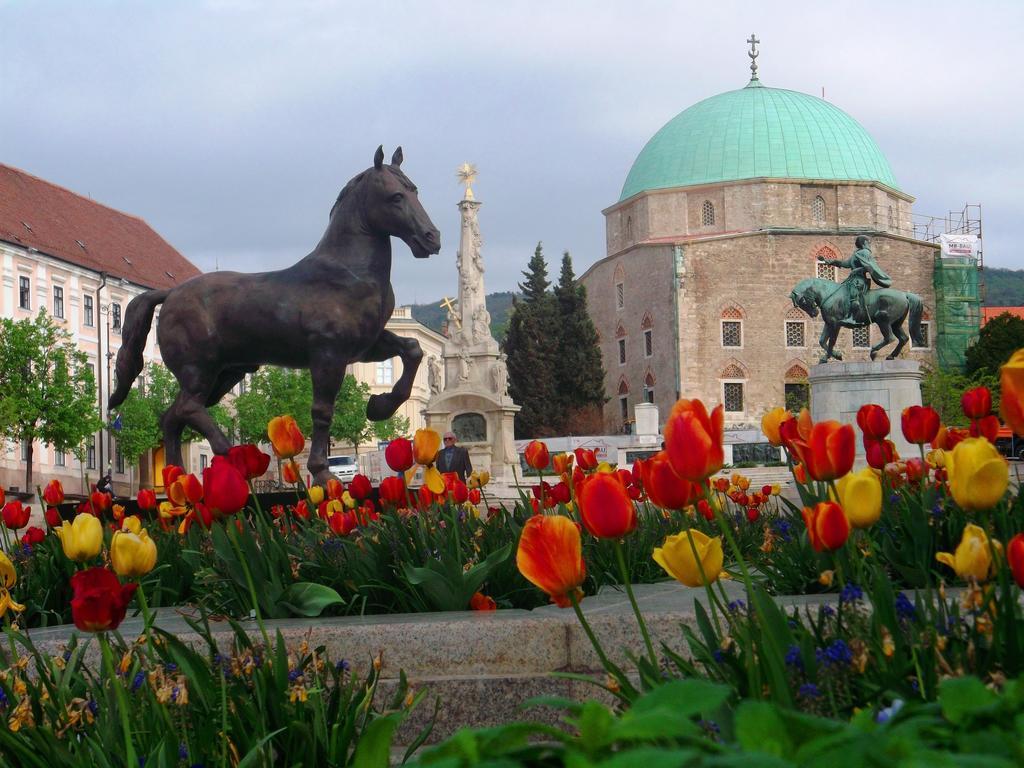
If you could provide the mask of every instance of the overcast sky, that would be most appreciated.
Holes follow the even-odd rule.
[[[605,253],[602,209],[617,201],[627,172],[646,141],[672,116],[705,97],[744,86],[749,76],[746,39],[753,30],[761,38],[760,75],[762,83],[824,96],[862,123],[886,154],[901,188],[917,197],[915,213],[941,215],[968,202],[983,204],[986,264],[1024,268],[1018,223],[1024,220],[1024,106],[1021,83],[1024,2],[726,2],[388,2],[354,3],[306,1],[37,2],[0,0],[0,160],[144,218],[200,269],[262,270],[287,266],[307,254],[320,237],[337,193],[349,178],[370,165],[377,145],[404,147],[406,169],[443,238],[440,256],[418,261],[396,240],[393,280],[399,303],[424,302],[457,292],[454,268],[458,229],[456,166],[475,162],[488,291],[513,289],[536,243],[542,240],[554,275],[563,249],[571,251],[578,275]]]

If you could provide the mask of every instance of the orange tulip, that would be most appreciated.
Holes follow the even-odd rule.
[[[793,476],[797,483],[802,485],[807,483],[807,475],[806,470],[803,464],[799,462],[796,462],[793,467]]]
[[[580,587],[586,576],[579,526],[567,517],[559,515],[533,515],[525,524],[519,542],[516,561],[519,570],[525,578],[550,596],[559,607],[569,607],[571,603],[570,595],[575,595],[578,599],[583,596]]]
[[[1000,380],[1001,394],[1000,409],[1004,422],[1018,435],[1024,435],[1024,349],[1020,349],[1013,354],[1008,362],[1000,367]]]
[[[674,406],[665,425],[665,437],[666,451],[673,468],[679,476],[692,482],[699,483],[720,470],[724,463],[723,437],[724,409],[722,405],[716,406],[709,416],[703,403],[699,400],[680,399]]]
[[[298,484],[301,474],[300,466],[295,462],[290,460],[285,462],[282,466],[282,477],[284,481],[289,484]]]
[[[282,459],[290,459],[302,452],[305,446],[305,439],[294,418],[288,415],[274,417],[268,424],[267,430],[270,441],[277,456]]]
[[[808,409],[803,407],[797,417],[782,421],[779,425],[780,438],[783,444],[788,450],[792,450],[791,443],[797,439],[809,440],[811,431],[813,424]]]
[[[835,550],[841,547],[848,539],[850,532],[850,523],[842,508],[838,503],[830,501],[816,503],[814,508],[805,507],[802,512],[812,546],[816,551]]]
[[[533,440],[526,447],[524,451],[524,455],[527,465],[536,470],[544,470],[549,466],[550,462],[549,452],[546,444],[541,441]]]
[[[792,447],[811,478],[820,481],[834,480],[848,473],[852,468],[855,456],[855,434],[852,425],[843,425],[836,421],[824,421],[813,425],[811,429],[809,439],[796,439],[792,441]]]
[[[662,451],[645,461],[640,461],[640,468],[643,486],[652,503],[664,509],[682,509],[694,503],[700,495],[700,486],[678,476],[673,469],[665,451]]]
[[[922,445],[934,440],[940,427],[940,419],[938,413],[929,406],[918,406],[914,405],[904,409],[902,413],[901,420],[903,433],[908,442]]]
[[[567,473],[572,469],[574,460],[574,454],[565,452],[567,453],[559,453],[552,456],[552,461],[554,472],[560,475]]]
[[[636,528],[637,522],[636,508],[625,487],[618,476],[612,474],[596,473],[588,478],[582,485],[578,498],[581,519],[588,532],[599,538],[618,539],[630,533]]]
[[[168,496],[173,503],[178,506],[193,505],[202,499],[203,495],[203,490],[202,485],[197,477],[193,474],[186,475],[182,474],[177,477],[167,490]]]
[[[865,441],[869,439],[881,440],[889,435],[891,428],[890,421],[887,413],[882,406],[875,404],[864,404],[857,413],[857,423],[861,430]]]
[[[441,436],[436,430],[423,428],[416,431],[413,441],[413,456],[416,463],[425,466],[429,466],[434,462],[441,445]]]
[[[480,592],[476,592],[470,599],[470,609],[476,611],[495,611],[497,608],[496,601],[492,598]]]

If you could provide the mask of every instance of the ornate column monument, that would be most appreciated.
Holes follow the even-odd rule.
[[[504,355],[490,332],[490,316],[485,304],[484,267],[481,251],[482,243],[477,216],[481,203],[475,199],[471,186],[477,173],[474,166],[465,162],[458,170],[457,176],[464,185],[463,199],[457,204],[461,215],[460,243],[456,258],[458,277],[458,301],[454,304],[447,298],[443,305],[449,310],[448,339],[443,348],[443,360],[433,363],[432,391],[437,388],[427,405],[425,415],[427,426],[441,432],[450,430],[457,435],[459,444],[468,449],[474,469],[488,470],[496,483],[510,485],[514,480],[511,467],[517,462],[513,426],[514,416],[520,409],[508,395],[508,373]]]

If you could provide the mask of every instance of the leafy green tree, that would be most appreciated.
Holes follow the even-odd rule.
[[[1024,320],[1009,313],[1003,313],[987,322],[981,329],[977,341],[966,350],[965,363],[965,372],[970,375],[981,372],[998,375],[999,367],[1006,362],[1017,349],[1024,347]]]
[[[559,350],[558,308],[547,276],[547,265],[542,252],[542,244],[539,242],[524,274],[525,281],[518,286],[523,297],[521,301],[513,299],[513,307],[504,341],[504,350],[507,356],[510,395],[522,408],[515,418],[515,433],[518,438],[546,437],[559,433],[563,417],[557,376],[557,365]]]
[[[571,256],[567,250],[563,255],[559,282],[553,291],[557,303],[558,353],[556,360],[556,376],[560,386],[563,419],[559,431],[563,434],[590,432],[588,426],[603,421],[601,412],[606,401],[604,386],[605,374],[602,363],[597,333],[587,309],[586,288],[576,283]]]
[[[32,489],[33,442],[37,440],[50,445],[59,451],[77,451],[87,438],[100,428],[101,422],[98,412],[96,384],[85,353],[77,348],[68,333],[56,325],[43,310],[33,319],[13,320],[5,317],[0,324],[0,435],[27,444],[25,490]]]
[[[240,443],[268,443],[267,426],[272,418],[282,415],[291,415],[305,435],[310,436],[312,429],[311,411],[313,395],[311,378],[308,369],[297,370],[265,365],[252,376],[246,391],[235,398],[234,405]]]
[[[359,445],[375,438],[379,440],[388,440],[408,434],[410,424],[407,418],[397,415],[380,422],[372,422],[366,418],[366,408],[370,393],[370,387],[365,383],[358,382],[349,374],[344,380],[336,400],[330,435],[332,439],[352,446],[358,456]]]
[[[938,412],[943,423],[952,426],[967,426],[967,420],[962,411],[961,398],[965,391],[980,386],[987,386],[992,394],[993,412],[998,414],[1000,393],[998,378],[995,374],[980,372],[970,375],[954,371],[945,371],[940,368],[926,369],[921,383],[923,404],[931,406]],[[895,424],[894,429],[900,428]]]

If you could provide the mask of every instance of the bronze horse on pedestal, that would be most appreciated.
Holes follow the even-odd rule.
[[[440,251],[440,234],[418,200],[416,187],[401,170],[402,149],[396,149],[390,165],[384,165],[383,149],[378,147],[373,166],[352,179],[342,190],[330,213],[328,228],[312,252],[293,266],[279,271],[251,274],[220,272],[198,276],[173,289],[149,291],[134,298],[126,309],[122,332],[123,342],[116,361],[117,386],[109,399],[109,409],[122,404],[143,367],[143,351],[156,306],[163,303],[157,334],[163,361],[179,381],[180,393],[162,418],[166,462],[181,465],[181,432],[190,425],[206,437],[216,454],[226,454],[231,444],[207,411],[245,376],[265,364],[310,369],[313,386],[313,431],[308,467],[318,485],[330,479],[327,456],[335,400],[349,363],[377,362],[400,356],[404,371],[389,393],[371,395],[366,410],[370,420],[387,420],[409,396],[422,355],[419,343],[383,329],[394,309],[395,298],[390,281],[392,258],[390,236],[402,239],[418,259]]]
[[[818,344],[825,351],[819,362],[826,363],[831,358],[842,360],[842,355],[833,349],[840,329],[844,327],[869,327],[871,323],[877,325],[882,334],[882,339],[870,349],[870,359],[874,361],[880,349],[898,339],[898,344],[885,359],[892,360],[898,356],[911,337],[916,345],[925,346],[921,325],[923,306],[922,298],[916,294],[889,288],[870,290],[864,294],[865,308],[869,322],[851,323],[845,320],[849,315],[849,298],[846,292],[832,281],[819,278],[809,278],[801,281],[792,291],[790,297],[794,305],[815,319],[820,311],[824,325]],[[909,319],[910,338],[903,329],[903,323]]]

